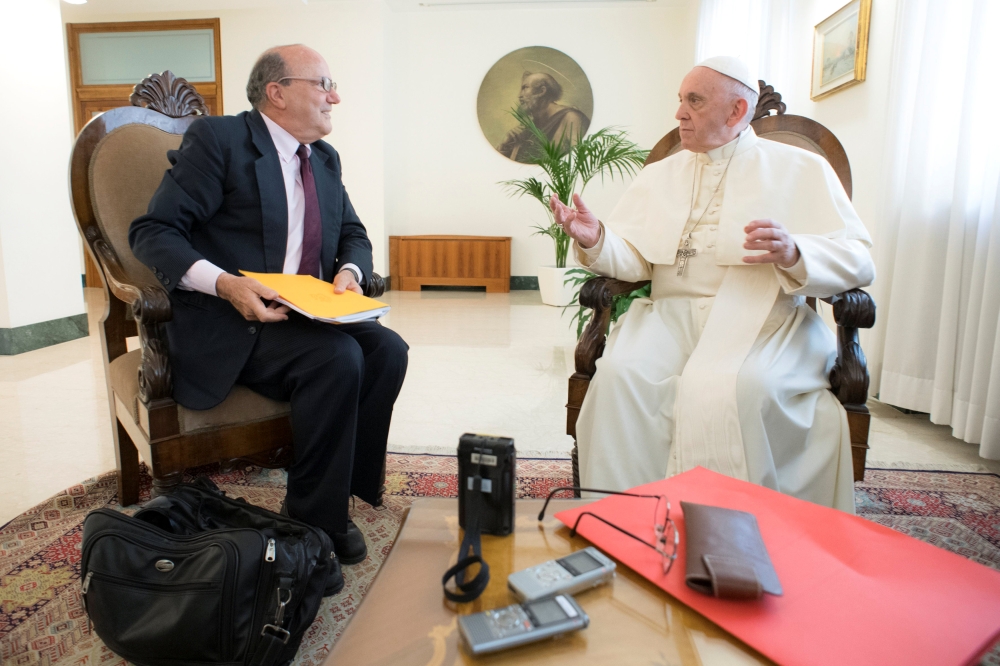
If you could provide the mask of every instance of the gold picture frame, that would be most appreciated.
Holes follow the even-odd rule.
[[[815,101],[865,80],[872,0],[853,0],[816,25],[814,31],[812,60],[811,99]]]

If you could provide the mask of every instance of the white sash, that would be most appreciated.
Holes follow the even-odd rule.
[[[750,480],[741,432],[736,393],[738,375],[772,309],[780,289],[772,265],[756,266],[730,266],[721,284],[704,330],[681,375],[674,411],[675,430],[667,472],[667,477],[701,466],[734,478]]]

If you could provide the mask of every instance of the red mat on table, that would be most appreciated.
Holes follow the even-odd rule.
[[[1000,635],[1000,572],[855,516],[796,499],[761,487],[700,468],[632,490],[639,493],[667,495],[673,508],[671,512],[681,536],[680,553],[670,573],[663,576],[660,556],[597,520],[582,520],[578,532],[603,550],[773,660],[783,664],[898,664],[939,666],[974,663]],[[765,543],[785,593],[750,602],[720,600],[697,592],[685,585],[685,531],[680,500],[752,512],[756,516]],[[580,511],[589,510],[638,535],[654,539],[651,512],[636,508],[641,499],[611,496],[588,506],[555,514],[564,523],[572,527]]]

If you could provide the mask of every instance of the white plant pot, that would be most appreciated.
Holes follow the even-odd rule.
[[[538,268],[538,280],[541,299],[544,304],[555,306],[564,306],[569,305],[573,298],[576,288],[572,283],[565,285],[566,273],[576,267],[572,266],[561,268],[553,266],[543,266]]]

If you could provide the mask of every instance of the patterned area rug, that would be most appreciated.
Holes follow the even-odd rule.
[[[0,664],[7,665],[125,666],[126,662],[109,651],[91,631],[80,601],[79,567],[83,517],[92,509],[117,506],[115,474],[110,473],[82,483],[32,509],[0,529]],[[864,517],[1000,570],[1000,475],[872,469],[856,488],[857,511]],[[361,564],[344,568],[346,584],[341,594],[326,600],[299,650],[295,666],[317,666],[322,663],[386,557],[405,509],[416,497],[457,495],[456,458],[448,456],[390,454],[387,472],[387,495],[383,507],[376,508],[357,502],[351,516],[367,536],[370,557]],[[285,475],[280,471],[249,467],[228,473],[209,468],[204,469],[225,492],[276,511],[284,495]],[[569,461],[520,459],[518,463],[518,497],[538,497],[571,480]],[[1000,666],[1000,647],[982,661],[991,666]],[[148,498],[149,478],[145,475],[141,498]]]
[[[90,629],[80,598],[80,563],[83,519],[89,511],[106,506],[132,514],[139,507],[117,507],[116,475],[112,472],[83,482],[27,512],[0,529],[0,663],[4,666],[124,666],[128,663],[111,652]],[[375,508],[358,501],[351,510],[352,519],[366,535],[370,556],[361,564],[344,567],[345,587],[339,594],[324,601],[317,618],[303,640],[294,664],[298,666],[319,666],[363,596],[388,553],[406,507],[417,497],[455,497],[457,492],[457,459],[453,456],[390,454],[387,466],[387,493],[382,507]],[[226,493],[277,512],[285,494],[286,473],[252,467],[224,473],[216,467],[193,471],[208,475]],[[517,497],[544,497],[552,487],[572,484],[569,460],[518,459]],[[143,467],[140,501],[148,500],[151,481]]]
[[[858,514],[895,530],[948,550],[1000,571],[1000,476],[988,473],[935,472],[867,469],[865,481],[855,484],[855,501]]]

